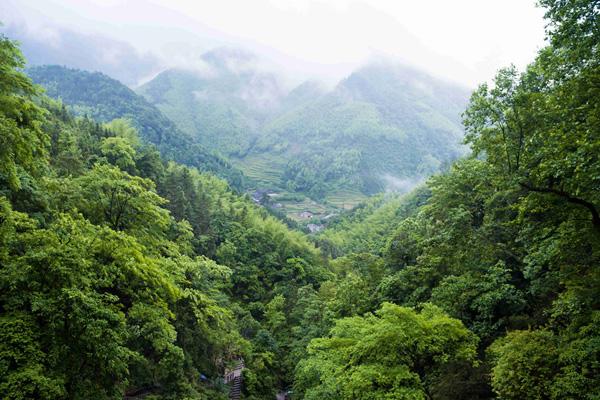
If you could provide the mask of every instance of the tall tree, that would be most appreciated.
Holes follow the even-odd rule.
[[[34,103],[33,99],[40,91],[22,71],[25,64],[23,56],[15,43],[1,34],[0,36],[0,179],[13,190],[18,189],[20,185],[19,175],[23,172],[32,173],[37,171],[43,164],[46,154],[47,135],[41,130],[41,121],[43,117],[43,110]]]

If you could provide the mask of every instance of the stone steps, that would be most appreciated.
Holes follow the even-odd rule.
[[[230,400],[240,400],[241,396],[241,387],[242,381],[241,376],[240,376],[233,378],[232,384],[229,395]]]
[[[243,359],[238,359],[236,364],[234,368],[229,370],[225,370],[224,382],[230,385],[229,398],[231,400],[241,400],[242,378],[242,372],[245,367]]]

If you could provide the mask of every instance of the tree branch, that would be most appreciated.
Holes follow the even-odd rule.
[[[600,232],[600,214],[598,210],[594,204],[585,200],[571,195],[563,190],[555,189],[551,187],[546,188],[544,187],[537,187],[521,182],[520,185],[526,189],[534,192],[543,193],[553,194],[560,197],[564,199],[568,202],[574,204],[580,205],[588,209],[591,214],[592,218],[592,223],[595,229]]]

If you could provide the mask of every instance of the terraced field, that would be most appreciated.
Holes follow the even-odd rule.
[[[274,205],[288,217],[301,223],[319,220],[327,215],[341,211],[351,209],[368,197],[356,189],[342,188],[334,191],[321,201],[316,201],[297,193],[289,193],[282,188],[280,175],[288,160],[278,155],[271,155],[267,156],[254,154],[242,159],[232,159],[233,164],[238,168],[250,179],[252,190],[268,190],[275,193],[271,198],[272,206]],[[313,217],[302,216],[302,212],[310,212]]]
[[[281,201],[282,206],[281,209],[285,212],[288,217],[293,219],[297,221],[306,221],[310,219],[317,219],[323,217],[332,211],[329,207],[326,206],[308,198],[306,198],[302,201]],[[306,218],[300,214],[307,211],[313,214],[313,218]]]
[[[332,205],[337,208],[346,209],[351,209],[361,202],[365,200],[367,196],[357,190],[349,189],[340,189],[327,195],[325,200]]]
[[[280,173],[285,168],[286,161],[283,157],[271,155],[267,157],[263,155],[251,155],[242,159],[233,159],[231,160],[237,168],[238,168],[259,187],[273,188],[280,185]]]

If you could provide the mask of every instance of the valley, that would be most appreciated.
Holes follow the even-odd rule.
[[[407,191],[417,182],[442,169],[463,153],[460,114],[467,101],[468,93],[464,88],[443,82],[415,69],[385,61],[375,62],[359,69],[330,89],[316,82],[309,81],[289,90],[285,89],[281,75],[259,69],[257,57],[241,50],[219,49],[201,56],[208,66],[206,71],[199,72],[179,70],[165,71],[136,91],[177,124],[179,128],[198,140],[204,146],[228,158],[247,178],[249,191],[266,190],[275,192],[287,199],[298,197],[299,201],[277,202],[280,211],[296,221],[299,212],[306,211],[321,215],[352,208],[370,195],[384,191]]]
[[[225,178],[242,192],[269,191],[278,195],[281,200],[262,203],[305,228],[307,224],[323,226],[323,218],[352,208],[371,195],[380,192],[406,192],[432,174],[441,171],[466,151],[461,144],[463,135],[460,114],[466,103],[467,93],[465,89],[440,81],[414,69],[389,62],[378,62],[361,68],[329,90],[320,83],[309,81],[287,90],[280,75],[261,70],[256,55],[244,51],[224,48],[205,53],[202,57],[209,69],[202,71],[169,70],[161,73],[134,92],[121,83],[102,74],[51,66],[34,67],[30,71],[33,80],[45,87],[50,96],[62,99],[74,114],[91,116],[102,123],[115,118],[131,118],[143,137],[155,144],[170,158],[205,169],[206,161],[212,159],[210,170]],[[310,212],[315,219],[301,218],[301,212]]]
[[[10,400],[526,400],[600,400],[600,4],[593,0],[518,2],[294,2],[240,2],[4,0],[0,8],[0,398]],[[477,87],[472,90],[437,76],[456,77]],[[517,61],[501,67],[501,49]],[[545,39],[531,40],[536,25]],[[374,45],[396,52],[372,52]]]

